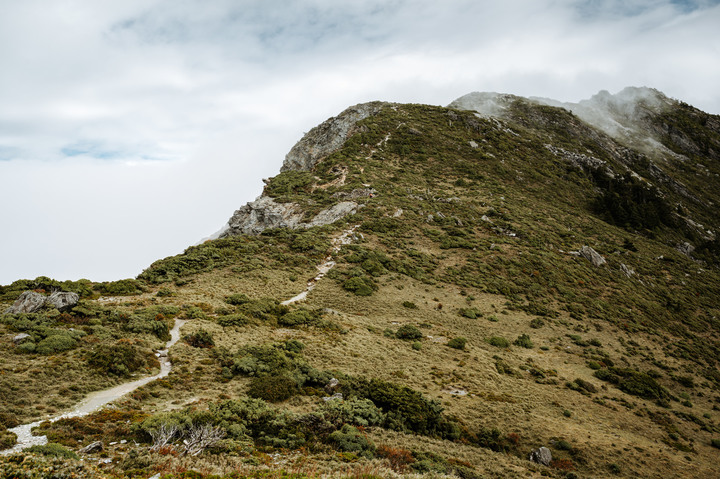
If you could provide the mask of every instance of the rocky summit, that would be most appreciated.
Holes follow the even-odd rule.
[[[309,131],[289,152],[279,175],[265,180],[263,195],[238,209],[215,239],[188,248],[183,254],[158,260],[135,278],[102,283],[35,278],[0,287],[0,447],[10,451],[0,458],[2,477],[194,477],[361,478],[412,477],[717,478],[720,453],[720,256],[717,207],[720,196],[720,119],[649,88],[628,88],[616,94],[602,92],[577,104],[494,93],[470,93],[444,107],[376,102],[353,106]],[[87,416],[71,412],[88,401],[97,405]]]

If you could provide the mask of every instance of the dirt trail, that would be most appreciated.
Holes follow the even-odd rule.
[[[159,374],[124,383],[109,389],[91,393],[71,411],[49,418],[18,426],[9,430],[17,435],[17,444],[12,448],[0,451],[0,455],[6,455],[21,451],[34,445],[43,445],[47,443],[47,436],[33,436],[31,430],[42,422],[47,420],[54,422],[60,419],[84,416],[98,410],[105,405],[117,399],[154,380],[166,377],[169,373],[172,367],[171,363],[167,356],[168,351],[180,338],[180,329],[187,321],[176,319],[174,326],[170,332],[171,338],[166,344],[164,349],[157,351],[162,369]]]

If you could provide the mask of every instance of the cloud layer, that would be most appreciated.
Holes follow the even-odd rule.
[[[4,181],[0,194],[0,284],[42,274],[62,279],[85,277],[96,280],[135,276],[154,259],[175,253],[222,226],[233,210],[260,193],[260,177],[277,174],[285,153],[304,132],[351,104],[373,100],[443,104],[471,91],[496,91],[577,101],[603,89],[617,91],[628,85],[650,86],[713,113],[720,113],[719,1],[519,0],[499,2],[469,0],[429,1],[425,0],[291,1],[171,0],[109,2],[24,0],[0,7],[0,177]]]

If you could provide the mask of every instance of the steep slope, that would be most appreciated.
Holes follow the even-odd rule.
[[[42,426],[52,440],[74,448],[96,439],[111,441],[133,438],[140,444],[107,446],[115,462],[101,467],[104,474],[178,474],[186,468],[208,473],[249,475],[263,469],[294,471],[301,477],[386,477],[415,473],[469,477],[712,477],[717,474],[720,393],[720,278],[715,207],[720,189],[720,120],[651,90],[627,90],[617,97],[599,96],[581,107],[553,106],[511,95],[471,94],[445,108],[385,103],[358,104],[314,129],[289,153],[280,175],[268,180],[261,198],[235,212],[221,238],[190,248],[183,254],[155,262],[132,283],[135,295],[106,297],[116,285],[84,285],[83,301],[65,317],[45,312],[35,317],[5,316],[6,355],[15,362],[3,370],[9,381],[27,373],[18,357],[42,369],[94,357],[99,343],[131,340],[138,352],[154,345],[151,319],[167,326],[174,316],[191,320],[182,328],[187,340],[170,351],[175,368],[168,377],[137,390],[112,412]],[[12,354],[11,337],[22,329],[41,336],[29,323],[62,329],[74,324],[86,333],[75,348],[50,357],[32,353]],[[224,438],[193,459],[182,455],[198,430]],[[9,303],[25,289],[41,289],[31,282],[3,287],[2,298]],[[8,403],[2,413],[32,420],[43,413]],[[554,458],[547,465],[527,460],[532,450],[546,445]],[[15,394],[37,401],[29,382],[15,386]],[[81,285],[53,283],[43,288],[78,289]],[[162,444],[160,426],[177,428]],[[281,304],[307,290],[300,303]]]

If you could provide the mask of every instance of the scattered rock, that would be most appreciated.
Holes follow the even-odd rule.
[[[472,140],[469,141],[469,146],[472,148],[478,148],[479,144]]]
[[[630,277],[635,274],[635,273],[634,269],[622,263],[621,262],[620,267],[621,271],[628,277]]]
[[[96,441],[80,449],[78,452],[82,454],[90,454],[102,451],[104,448],[103,443],[100,441]]]
[[[543,465],[548,466],[552,460],[552,455],[550,450],[546,447],[541,447],[535,450],[530,453],[529,460],[536,463]]]
[[[69,292],[55,292],[45,299],[45,304],[53,307],[61,311],[64,311],[70,309],[76,305],[79,300],[79,296],[77,293]]]
[[[41,309],[45,303],[46,298],[44,295],[31,291],[24,291],[18,298],[11,307],[6,310],[4,314],[33,313]]]
[[[687,242],[685,242],[676,246],[676,250],[685,255],[689,257],[690,257],[695,248],[694,246]]]
[[[374,188],[357,188],[349,192],[338,192],[332,195],[332,197],[336,198],[357,199],[376,196],[378,194]]]
[[[341,393],[336,393],[331,396],[327,397],[323,397],[323,401],[327,402],[333,400],[343,400],[343,394]]]
[[[404,212],[402,208],[397,208],[393,215],[394,218],[398,218],[398,217],[402,216],[403,212]]]
[[[606,260],[597,252],[592,248],[586,245],[581,248],[579,253],[588,260],[595,266],[598,267],[606,264]]]
[[[332,378],[324,388],[327,393],[329,394],[331,393],[338,387],[340,383],[338,379],[334,378]]]
[[[13,338],[13,342],[16,344],[20,344],[21,343],[25,340],[31,338],[31,335],[30,335],[26,333],[20,333]]]
[[[291,171],[311,171],[318,162],[340,148],[356,129],[357,122],[376,114],[388,103],[381,102],[370,102],[349,107],[336,117],[330,118],[304,135],[302,139],[292,147],[286,156],[280,172]]]
[[[278,203],[272,198],[265,196],[261,196],[255,200],[245,205],[236,211],[230,219],[226,230],[218,236],[222,238],[243,234],[257,235],[267,229],[276,228],[282,228],[297,229],[330,224],[344,217],[357,211],[359,206],[356,202],[346,201],[338,203],[320,212],[309,223],[302,223],[304,212],[298,204],[292,203]]]

